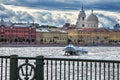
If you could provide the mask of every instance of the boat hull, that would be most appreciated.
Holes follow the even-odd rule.
[[[68,55],[76,55],[87,54],[88,52],[88,51],[82,48],[77,47],[72,45],[68,45],[64,48],[65,54],[63,54],[67,56]]]
[[[72,55],[76,55],[87,54],[89,52],[85,51],[65,51],[65,54],[63,55],[67,56]]]

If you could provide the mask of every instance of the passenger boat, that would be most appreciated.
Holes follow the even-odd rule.
[[[64,55],[68,56],[69,55],[76,55],[87,54],[88,52],[86,49],[82,48],[80,48],[71,44],[70,44],[66,46],[64,46],[66,47],[62,50],[66,52],[65,53]]]

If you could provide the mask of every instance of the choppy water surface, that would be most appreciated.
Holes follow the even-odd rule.
[[[62,57],[60,58],[64,57],[75,58],[79,58],[94,59],[115,59],[115,60],[120,58],[120,47],[83,47],[88,50],[89,53],[85,55],[75,56],[63,56],[64,53],[63,50],[64,47],[0,47],[0,56],[7,56],[11,55],[16,54],[20,56],[29,57],[33,57],[37,56],[42,55],[46,57]]]

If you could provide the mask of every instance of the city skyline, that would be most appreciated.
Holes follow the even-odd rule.
[[[82,5],[84,6],[84,11],[85,9],[86,14],[90,14],[92,9],[94,10],[94,14],[96,14],[99,20],[99,27],[108,27],[112,28],[116,23],[119,23],[120,17],[120,13],[119,15],[120,9],[120,2],[119,0],[115,0],[111,1],[107,0],[103,1],[99,0],[94,0],[90,1],[86,0],[46,0],[42,1],[36,0],[10,0],[8,1],[0,0],[0,18],[2,18],[2,17],[6,19],[6,18],[9,19],[14,22],[25,21],[33,21],[33,20],[41,25],[48,25],[61,26],[68,22],[72,24],[75,24],[78,16],[78,14]]]

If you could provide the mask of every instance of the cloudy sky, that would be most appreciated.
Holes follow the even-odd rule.
[[[111,27],[117,23],[120,23],[120,0],[0,0],[0,18],[2,18],[3,17],[6,21],[10,19],[11,21],[16,22],[21,22],[30,21],[32,22],[33,20],[41,25],[48,25],[61,26],[66,23],[68,22],[72,24],[75,24],[78,16],[78,14],[83,3],[84,7],[84,9],[88,17],[88,15],[92,12],[89,10],[93,9],[95,14],[98,16],[99,20],[99,27],[108,27],[113,28]]]

